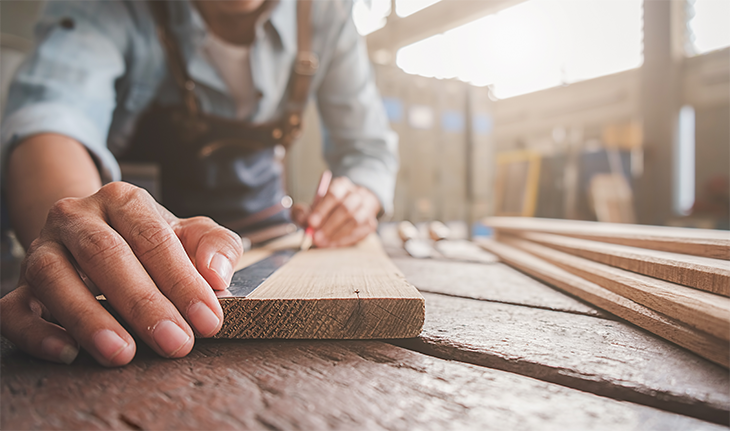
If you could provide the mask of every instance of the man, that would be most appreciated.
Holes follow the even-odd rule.
[[[323,152],[336,177],[325,196],[311,211],[301,210],[294,218],[315,228],[314,244],[321,247],[351,245],[375,230],[377,214],[390,209],[397,165],[395,143],[375,89],[363,44],[352,23],[350,1],[316,1],[307,14],[301,6],[309,2],[252,0],[148,2],[120,0],[112,1],[50,2],[37,27],[38,45],[12,83],[2,133],[4,186],[14,230],[27,251],[18,288],[2,299],[2,334],[25,351],[47,360],[71,363],[82,346],[104,366],[126,365],[135,356],[135,341],[94,298],[102,293],[143,341],[164,357],[182,357],[192,349],[194,336],[212,336],[221,328],[223,315],[213,290],[225,290],[242,251],[239,236],[206,217],[177,218],[199,214],[207,204],[220,224],[255,219],[258,225],[285,220],[288,214],[275,209],[282,195],[280,173],[272,143],[288,144],[295,136],[303,103],[313,94],[327,133]],[[175,215],[138,188],[119,182],[117,159],[129,155],[155,158],[162,163],[164,185]],[[223,130],[243,130],[245,136],[262,136],[253,143]],[[296,21],[305,19],[310,24],[308,38]]]

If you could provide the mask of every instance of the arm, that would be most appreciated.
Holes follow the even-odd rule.
[[[28,138],[11,153],[8,165],[6,188],[11,222],[21,244],[28,249],[32,241],[39,236],[41,229],[45,223],[48,211],[56,201],[66,197],[86,197],[96,192],[101,186],[101,179],[94,163],[87,151],[79,142],[65,136],[56,134],[40,134]],[[26,174],[33,171],[33,175]]]
[[[326,64],[327,68],[317,93],[318,107],[326,130],[324,148],[325,157],[336,178],[333,182],[327,195],[312,210],[305,220],[317,230],[313,242],[318,246],[337,246],[353,244],[375,230],[377,226],[377,216],[379,212],[390,213],[398,165],[397,154],[397,136],[391,131],[377,90],[363,39],[357,32],[351,17],[351,4],[342,2],[350,6],[340,12],[345,19],[333,20],[341,26],[332,34],[333,50]],[[295,221],[298,214],[294,211]]]

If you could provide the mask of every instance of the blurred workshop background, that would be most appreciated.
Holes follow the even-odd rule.
[[[400,135],[400,166],[393,219],[417,222],[432,220],[473,222],[490,215],[514,215],[728,229],[730,199],[730,0],[355,0],[353,17],[359,31],[366,38],[374,72],[392,127]],[[15,69],[32,46],[32,27],[44,1],[0,1],[1,61],[2,98]],[[287,186],[295,202],[310,202],[323,165],[316,109],[309,107],[303,139],[287,155]]]

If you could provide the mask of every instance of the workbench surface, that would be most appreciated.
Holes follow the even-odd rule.
[[[165,360],[140,344],[136,358],[129,366],[109,370],[98,365],[83,351],[71,366],[57,365],[28,357],[3,339],[2,348],[0,429],[331,429],[549,429],[694,430],[724,429],[730,418],[730,379],[726,370],[499,263],[469,263],[447,260],[409,258],[397,246],[386,247],[409,281],[422,291],[426,299],[426,324],[420,338],[394,341],[251,341],[199,340],[190,355],[180,360]]]

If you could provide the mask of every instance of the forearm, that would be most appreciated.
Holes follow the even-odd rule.
[[[55,202],[66,197],[84,197],[95,193],[101,186],[101,180],[95,164],[85,147],[77,141],[62,135],[54,134],[39,134],[28,138],[17,146],[10,154],[5,185],[11,222],[19,240],[26,249],[38,235],[45,222],[48,211]]]

